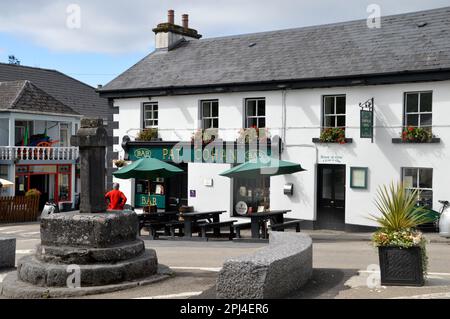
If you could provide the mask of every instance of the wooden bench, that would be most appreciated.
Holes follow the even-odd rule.
[[[170,231],[170,235],[171,237],[175,237],[176,231],[177,228],[179,236],[183,236],[184,224],[184,222],[180,221],[173,221],[171,222],[166,223],[166,227],[168,227]]]
[[[300,222],[301,224],[302,220],[289,220],[284,222],[283,223],[270,225],[270,228],[274,231],[284,231],[284,229],[289,228],[294,228],[295,226],[296,232],[300,232]]]
[[[221,236],[220,235],[220,229],[224,227],[229,227],[230,231],[229,237],[231,241],[234,237],[234,229],[233,224],[238,221],[234,220],[229,220],[231,221],[217,222],[208,223],[200,224],[198,226],[201,231],[201,237],[205,238],[206,240],[206,234],[207,230],[212,229],[217,230],[216,236],[217,235]]]
[[[248,223],[244,223],[236,224],[233,225],[234,231],[236,235],[236,238],[241,238],[241,229],[249,229],[251,228],[251,224],[249,221]]]

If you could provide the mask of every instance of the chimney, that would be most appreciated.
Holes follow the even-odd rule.
[[[174,10],[168,10],[168,23],[173,25],[174,24],[175,24],[174,20],[175,16],[175,14]]]
[[[188,14],[183,14],[182,17],[182,25],[184,29],[188,29],[189,27],[189,18]]]
[[[182,26],[175,24],[175,14],[174,10],[168,10],[168,22],[159,24],[153,30],[156,36],[155,47],[158,51],[159,49],[166,50],[170,50],[174,48],[181,42],[185,40],[196,40],[200,39],[203,35],[198,34],[197,30],[189,28],[189,18],[188,14],[182,14]]]

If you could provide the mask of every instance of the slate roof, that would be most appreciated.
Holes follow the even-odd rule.
[[[318,26],[251,34],[187,41],[170,51],[155,51],[105,86],[100,91],[108,91],[205,86],[213,85],[240,84],[295,80],[318,79],[353,76],[447,69],[450,69],[450,7],[431,10],[383,17],[380,29],[368,29],[366,20],[362,20]]]
[[[25,66],[20,66],[0,63],[0,81],[9,81],[28,80],[34,85],[47,93],[76,112],[85,116],[108,118],[110,111],[107,99],[99,97],[94,88],[64,74],[58,71]]]
[[[37,87],[29,81],[10,81],[8,82],[0,82],[0,111],[5,110],[34,112],[44,114],[78,115],[80,114]]]

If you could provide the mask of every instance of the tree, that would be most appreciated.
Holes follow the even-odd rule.
[[[17,59],[14,55],[10,55],[8,58],[9,60],[9,64],[18,65],[22,64],[21,63],[20,60]]]

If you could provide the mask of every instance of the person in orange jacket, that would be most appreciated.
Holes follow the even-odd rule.
[[[123,210],[125,205],[127,201],[127,199],[123,192],[122,193],[119,189],[120,185],[118,183],[114,183],[113,188],[113,190],[109,192],[105,195],[105,199],[109,201],[108,208],[106,209],[111,210]]]

